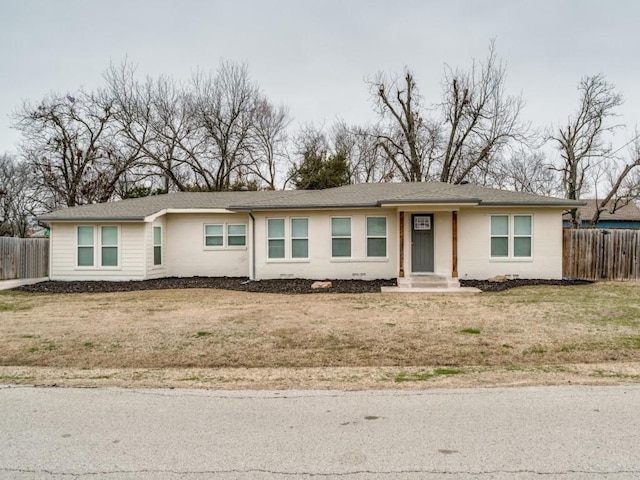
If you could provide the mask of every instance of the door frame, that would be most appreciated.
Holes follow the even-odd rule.
[[[434,213],[415,213],[411,213],[410,239],[411,245],[411,260],[410,258],[411,273],[422,274],[431,274],[435,272],[435,231],[434,221],[435,217]],[[431,270],[414,270],[414,260],[417,250],[414,244],[415,220],[416,217],[429,217],[429,229],[431,233],[431,247],[427,254],[430,255],[431,265],[432,265]]]

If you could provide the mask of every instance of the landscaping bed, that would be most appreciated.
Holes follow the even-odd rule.
[[[139,281],[48,281],[19,287],[15,290],[36,293],[101,293],[169,289],[206,288],[251,292],[301,294],[320,293],[379,293],[382,286],[396,286],[396,279],[374,280],[331,280],[332,287],[315,289],[311,288],[314,281],[306,279],[282,279],[250,281],[245,277],[171,277],[167,278]],[[462,287],[474,287],[484,291],[501,291],[516,287],[534,285],[580,285],[592,283],[586,280],[572,279],[555,280],[512,279],[501,282],[494,282],[486,280],[459,280]]]

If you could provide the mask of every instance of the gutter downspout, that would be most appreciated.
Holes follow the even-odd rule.
[[[255,273],[256,268],[255,249],[256,238],[255,227],[255,218],[251,210],[248,211],[251,221],[251,237],[252,237],[251,241],[250,258],[251,256],[250,263],[250,271],[249,280],[254,281],[256,276]]]

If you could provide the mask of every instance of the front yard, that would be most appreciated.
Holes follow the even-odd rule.
[[[169,386],[219,388],[422,388],[432,386],[529,384],[573,382],[577,383],[640,381],[640,283],[600,283],[581,286],[542,286],[518,288],[504,292],[473,295],[365,294],[287,295],[201,289],[82,294],[33,294],[10,291],[0,293],[0,382],[71,385]]]

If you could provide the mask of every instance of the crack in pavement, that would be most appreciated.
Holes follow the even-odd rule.
[[[531,474],[545,476],[560,476],[577,474],[584,475],[596,475],[603,476],[627,474],[639,474],[640,470],[626,470],[608,471],[586,470],[547,471],[525,470],[496,470],[478,471],[413,469],[405,470],[357,470],[346,472],[310,472],[298,471],[292,472],[261,469],[247,469],[186,471],[145,469],[137,470],[121,470],[86,472],[58,472],[44,469],[40,470],[4,468],[0,467],[0,472],[38,474],[46,474],[51,476],[70,477],[77,479],[84,477],[102,475],[102,476],[128,474],[152,474],[193,475],[254,474],[260,474],[298,477],[302,476],[313,477],[342,477],[362,475],[390,475],[413,474],[440,475],[461,475],[478,476],[502,474],[512,475],[517,474]]]

